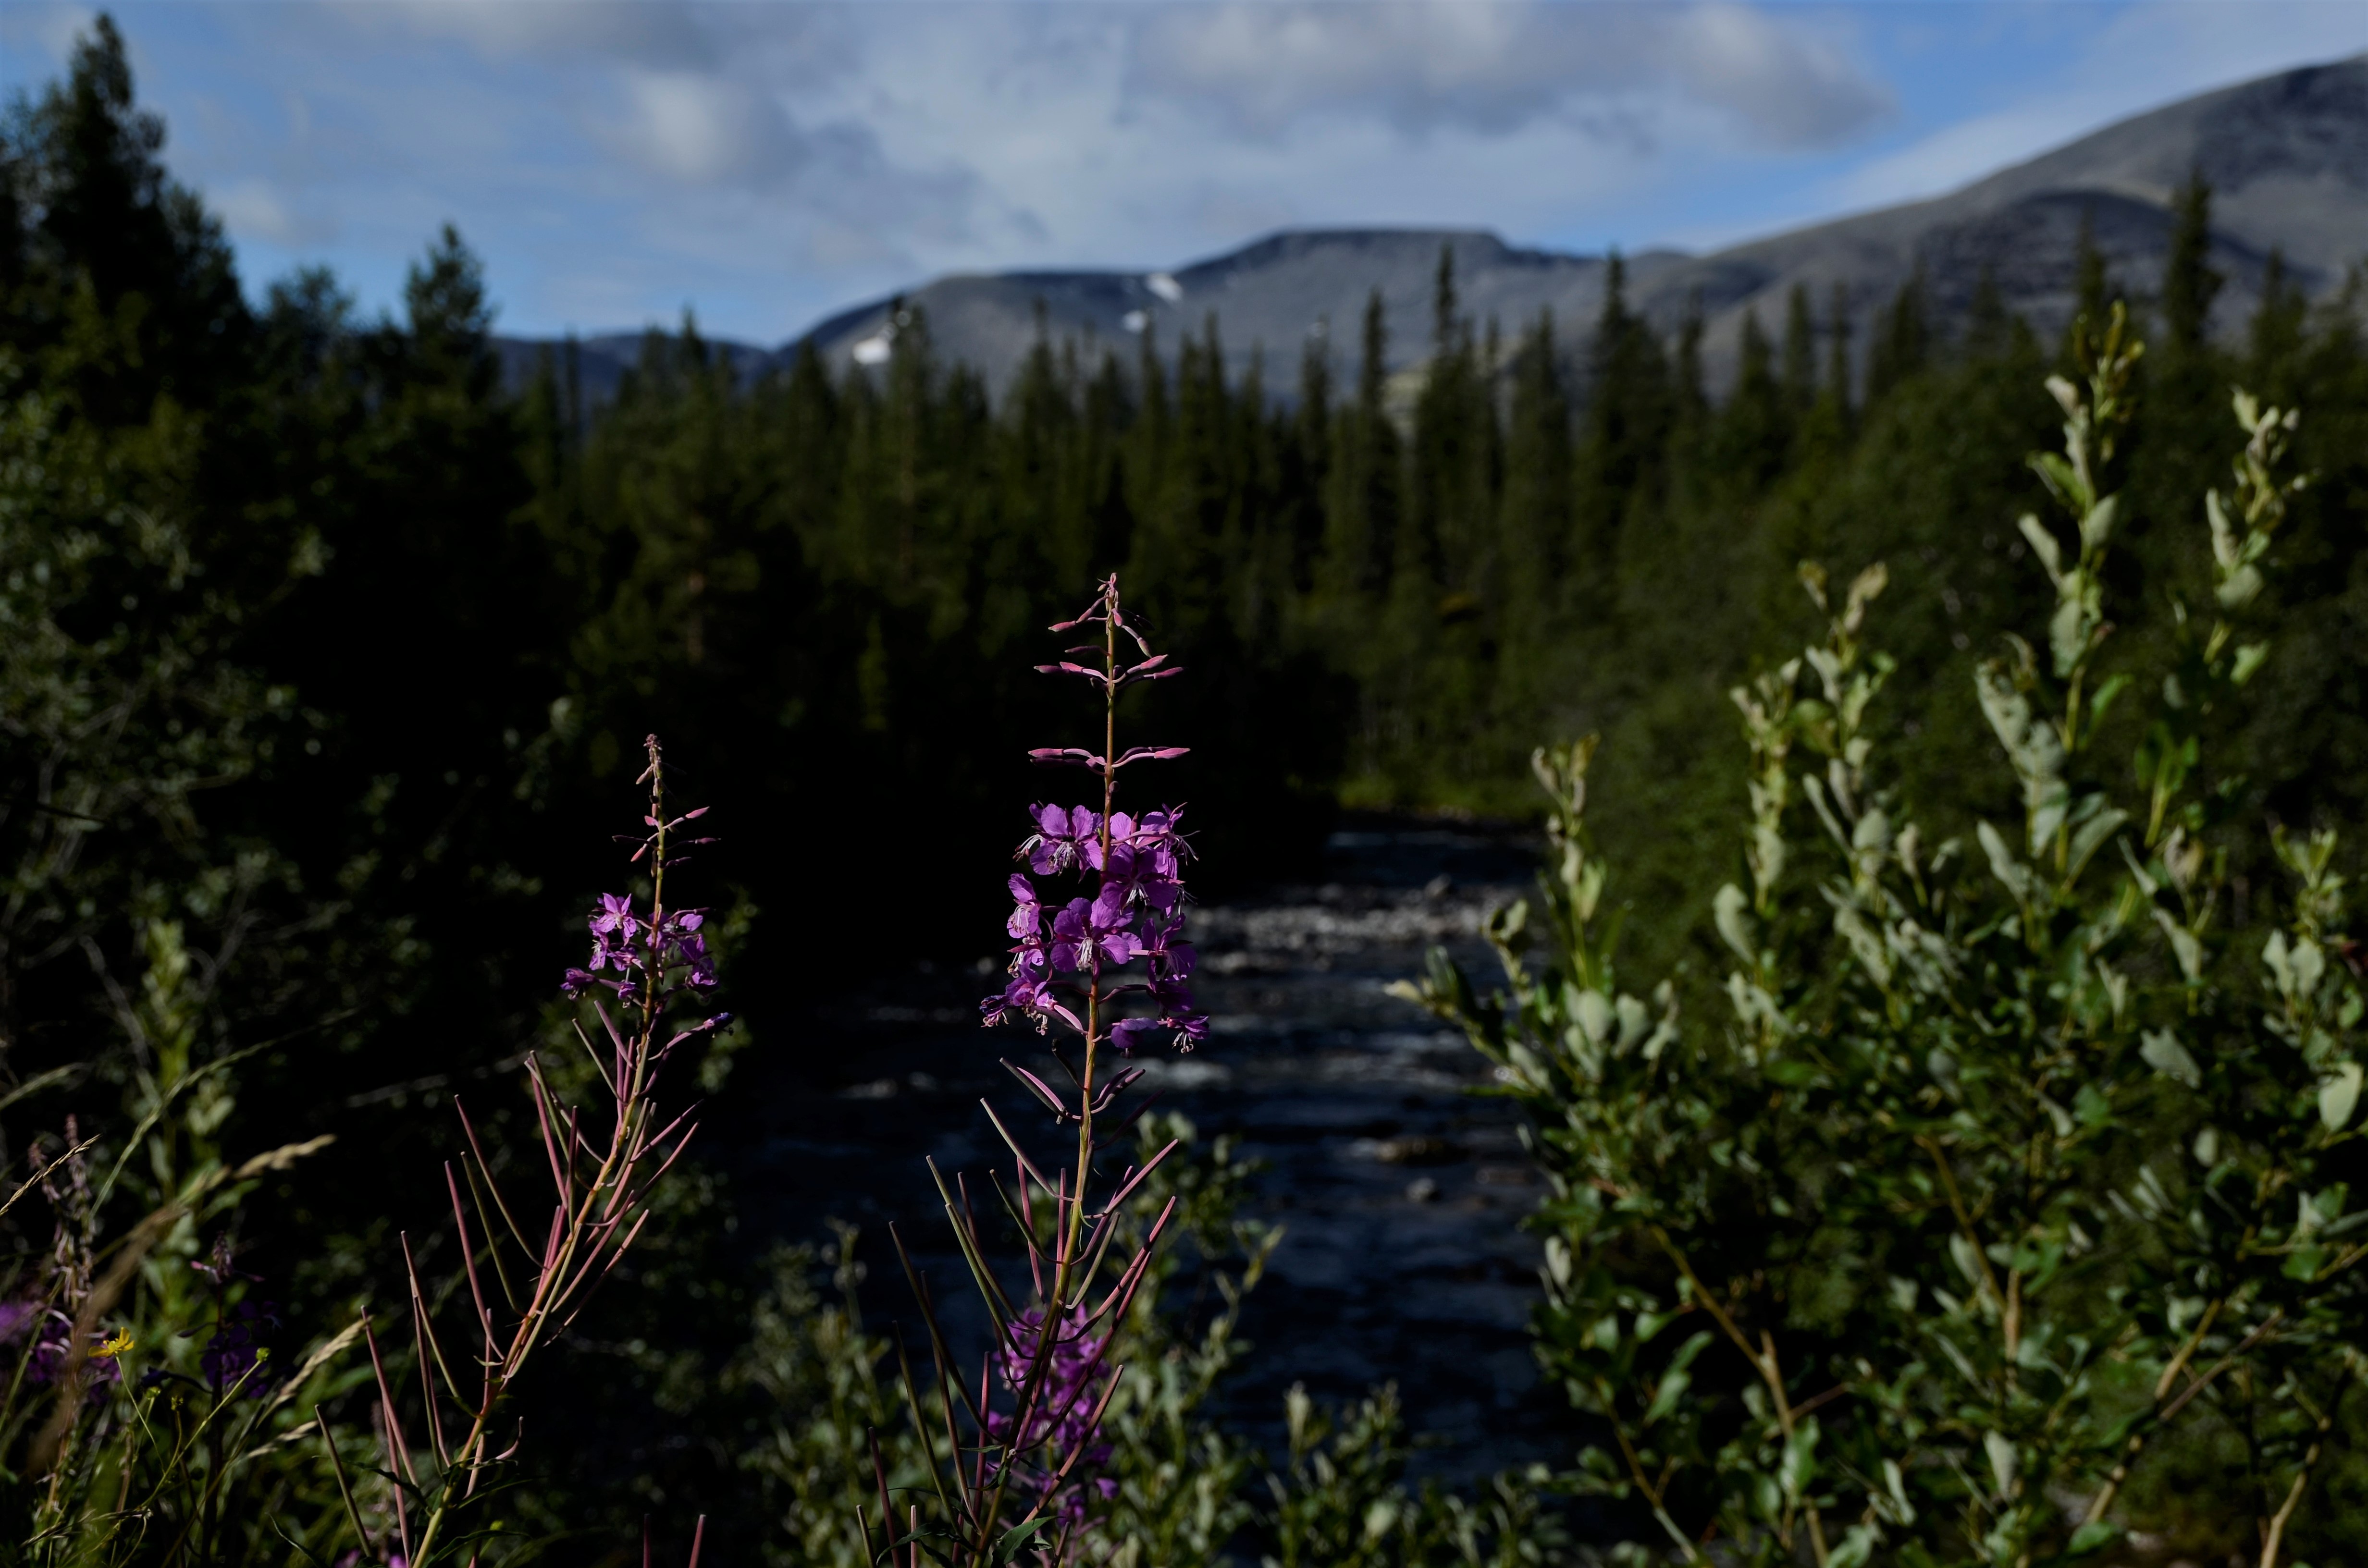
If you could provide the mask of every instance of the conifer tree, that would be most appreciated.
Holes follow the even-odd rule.
[[[1708,414],[1709,399],[1703,373],[1702,347],[1705,326],[1702,292],[1699,287],[1690,292],[1679,330],[1676,351],[1675,419],[1681,431],[1697,432]]]
[[[2277,395],[2290,381],[2293,362],[2305,344],[2307,305],[2301,289],[2289,278],[2282,249],[2273,246],[2263,267],[2259,303],[2248,328],[2247,384]]]
[[[1745,494],[1756,494],[1773,479],[1783,464],[1793,440],[1794,403],[1776,377],[1772,348],[1755,309],[1747,308],[1740,329],[1737,378],[1734,390],[1714,418],[1710,449],[1711,468],[1717,483]]]
[[[1645,322],[1626,306],[1624,261],[1616,252],[1608,260],[1604,298],[1589,349],[1585,440],[1581,449],[1576,560],[1609,560],[1627,521],[1641,509],[1656,506],[1660,499],[1671,405],[1668,368],[1661,347]]]
[[[166,133],[160,117],[138,106],[125,44],[114,19],[102,12],[73,48],[65,78],[0,119],[0,179],[9,210],[8,297],[0,298],[0,341],[28,351],[57,344],[71,335],[101,354],[75,377],[74,391],[85,415],[107,426],[144,423],[159,392],[191,408],[215,399],[244,372],[254,329],[222,227],[190,190],[171,178],[162,160]]]
[[[2161,304],[2169,347],[2175,355],[2192,352],[2205,343],[2214,300],[2224,285],[2226,278],[2210,266],[2212,191],[2199,166],[2192,169],[2187,180],[2174,192],[2171,206],[2174,222],[2170,247],[2164,267]]]
[[[1348,613],[1357,599],[1376,597],[1386,590],[1396,541],[1400,483],[1400,443],[1387,408],[1387,321],[1380,290],[1371,291],[1363,316],[1357,398],[1338,422],[1327,508],[1326,556],[1331,599]]]
[[[1493,562],[1489,466],[1495,441],[1493,402],[1483,381],[1470,321],[1460,314],[1451,247],[1442,246],[1434,293],[1433,349],[1415,411],[1408,509],[1395,569],[1409,585],[1421,580],[1440,587],[1456,605],[1474,608],[1487,594]]]
[[[1782,386],[1790,405],[1796,414],[1806,414],[1817,397],[1815,339],[1816,332],[1810,296],[1806,284],[1796,282],[1788,293],[1782,348]]]
[[[2073,285],[2075,312],[2072,323],[2066,325],[2064,354],[2069,356],[2072,332],[2078,322],[2085,320],[2092,324],[2102,321],[2114,290],[2106,258],[2095,236],[2093,211],[2084,208],[2077,234]]]
[[[1512,362],[1502,505],[1502,533],[1506,574],[1508,637],[1530,650],[1546,635],[1558,599],[1560,586],[1576,564],[1566,553],[1572,506],[1571,408],[1562,372],[1551,309],[1543,311],[1518,347]]]
[[[2009,314],[1998,284],[1995,264],[1986,260],[1980,268],[1969,307],[1964,346],[1967,354],[1975,358],[1992,358],[2005,349],[2010,330]]]
[[[1292,578],[1303,595],[1315,587],[1315,571],[1324,545],[1324,501],[1331,473],[1334,433],[1333,377],[1328,319],[1320,318],[1302,346],[1298,405],[1290,414],[1289,438],[1281,444],[1282,502],[1288,510]]]
[[[1838,279],[1831,289],[1827,366],[1821,400],[1830,405],[1846,426],[1852,408],[1852,326],[1850,297],[1847,285]]]
[[[1880,316],[1870,349],[1866,397],[1870,405],[1924,367],[1929,356],[1930,335],[1926,313],[1924,265],[1919,257],[1908,279],[1901,287],[1888,309]]]

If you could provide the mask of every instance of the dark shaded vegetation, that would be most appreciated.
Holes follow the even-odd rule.
[[[730,845],[706,884],[740,1024],[687,1074],[714,1093],[743,1050],[828,1075],[800,1042],[805,1009],[866,972],[991,949],[1002,852],[1036,790],[1015,737],[1076,739],[1028,664],[1043,628],[1111,569],[1194,679],[1148,692],[1141,726],[1195,750],[1173,778],[1216,877],[1287,878],[1310,865],[1336,806],[1525,813],[1533,745],[1602,732],[1594,826],[1632,906],[1622,961],[1704,960],[1702,891],[1731,874],[1740,797],[1728,687],[1813,631],[1793,565],[1886,561],[1903,792],[1937,838],[2015,801],[1969,678],[1997,627],[2045,619],[2014,519],[2037,503],[2024,454],[2054,444],[2058,415],[2038,386],[2058,353],[1992,305],[1954,339],[1935,333],[1912,289],[1858,357],[1805,295],[1748,337],[1737,385],[1712,396],[1689,328],[1667,341],[1612,293],[1596,323],[1474,323],[1443,263],[1419,385],[1384,377],[1378,302],[1345,359],[1312,340],[1290,402],[1224,378],[1215,322],[1163,357],[1042,343],[999,406],[909,318],[881,372],[841,374],[807,356],[785,374],[744,382],[685,329],[654,335],[612,403],[585,407],[563,348],[522,396],[500,385],[479,264],[448,229],[413,267],[400,316],[365,319],[327,273],[302,272],[247,297],[217,221],[165,171],[163,127],[137,106],[119,35],[101,20],[64,81],[9,112],[0,184],[0,1134],[12,1166],[38,1131],[124,1129],[170,1094],[200,1111],[160,1122],[155,1176],[199,1157],[333,1131],[340,1144],[256,1199],[241,1256],[310,1327],[394,1290],[396,1232],[434,1230],[450,1119],[416,1113],[460,1093],[497,1127],[518,1102],[494,1077],[555,1028],[548,1002],[607,864],[594,854],[654,729]],[[2168,646],[2169,587],[2210,597],[2195,496],[2224,475],[2228,382],[2305,409],[2295,465],[2315,474],[2279,546],[2280,650],[2214,754],[2247,759],[2230,799],[2298,827],[2358,826],[2368,777],[2367,382],[2357,291],[2319,309],[2278,288],[2237,342],[2208,336],[2207,192],[2189,193],[2141,396],[2112,596],[2126,643]],[[760,1388],[729,1376],[762,1275],[730,1214],[731,1111],[703,1137],[711,1159],[575,1352],[599,1372],[530,1392],[550,1521],[620,1532],[641,1512],[717,1515],[713,1544],[747,1561],[758,1533],[736,1457],[770,1417]],[[2270,850],[2240,841],[2231,873],[2240,906]]]

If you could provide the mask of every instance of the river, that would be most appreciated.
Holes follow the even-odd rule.
[[[1246,1216],[1284,1225],[1287,1233],[1243,1315],[1242,1335],[1256,1346],[1222,1402],[1225,1420],[1276,1450],[1282,1393],[1293,1381],[1335,1403],[1394,1381],[1420,1445],[1415,1472],[1457,1483],[1531,1460],[1569,1463],[1574,1423],[1561,1393],[1541,1384],[1525,1330],[1537,1292],[1538,1243],[1520,1227],[1540,1196],[1507,1101],[1482,1094],[1491,1071],[1464,1040],[1384,989],[1418,970],[1427,948],[1443,942],[1468,963],[1492,964],[1477,934],[1486,913],[1527,884],[1535,846],[1515,835],[1452,826],[1360,823],[1332,835],[1322,881],[1193,909],[1190,932],[1201,955],[1197,990],[1212,1020],[1211,1040],[1193,1056],[1156,1061],[1148,1081],[1206,1137],[1230,1133],[1264,1169],[1253,1181]],[[824,1015],[831,1054],[823,1071],[765,1078],[757,1153],[742,1174],[742,1208],[773,1234],[816,1236],[829,1216],[862,1226],[872,1267],[866,1305],[875,1320],[910,1315],[904,1285],[878,1243],[892,1220],[928,1259],[941,1298],[967,1290],[922,1165],[925,1154],[949,1172],[1005,1163],[978,1100],[987,1096],[1016,1129],[1031,1105],[996,1062],[1030,1044],[1024,1033],[981,1031],[975,998],[1000,980],[927,965]]]

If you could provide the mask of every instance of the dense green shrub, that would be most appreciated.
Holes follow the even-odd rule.
[[[2318,1550],[2335,1550],[2330,1511],[2310,1507],[2357,1373],[2368,1242],[2358,1206],[2363,999],[2333,831],[2258,818],[2233,756],[2203,743],[2208,721],[2243,708],[2282,624],[2266,570],[2300,481],[2281,467],[2299,418],[2237,392],[2235,480],[2188,508],[2211,553],[2209,598],[2173,603],[2174,637],[2125,651],[2107,616],[2124,494],[2114,487],[2140,352],[2120,309],[2076,345],[2080,380],[2048,380],[2065,419],[2063,449],[2030,460],[2058,516],[2019,524],[2054,604],[2039,637],[2009,635],[1973,676],[2021,820],[1928,838],[1889,759],[1919,743],[1884,720],[1892,660],[1873,642],[1886,569],[1871,565],[1841,592],[1803,565],[1826,637],[1732,694],[1749,745],[1743,869],[1708,901],[1728,960],[1724,1028],[1686,1019],[1670,982],[1641,997],[1614,981],[1617,913],[1585,821],[1593,741],[1538,753],[1535,768],[1554,801],[1542,894],[1494,917],[1503,984],[1486,994],[1442,954],[1412,995],[1465,1029],[1532,1116],[1533,1153],[1552,1185],[1539,1354],[1607,1435],[1582,1458],[1586,1483],[1640,1509],[1659,1542],[1630,1553],[1770,1562],[2033,1565],[2084,1561],[2169,1517],[2159,1490],[2138,1507],[2131,1476],[2181,1462],[2218,1518],[2253,1517],[2246,1551],[2270,1568],[2319,1521]],[[2224,840],[2249,815],[2287,873],[2279,892],[2237,886]]]

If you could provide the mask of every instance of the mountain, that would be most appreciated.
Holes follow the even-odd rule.
[[[1948,195],[1818,224],[1699,256],[1658,249],[1627,258],[1629,300],[1660,328],[1672,331],[1696,298],[1705,314],[1704,361],[1714,385],[1730,370],[1747,311],[1777,332],[1794,285],[1807,287],[1822,326],[1839,288],[1857,342],[1920,266],[1932,322],[1943,334],[1964,322],[1986,268],[2009,306],[2044,333],[2058,331],[2071,313],[2078,237],[2087,223],[2118,286],[2140,301],[2156,292],[2173,225],[2170,198],[2192,169],[2214,187],[2213,265],[2229,279],[2215,303],[2214,330],[2231,332],[2252,312],[2273,250],[2306,294],[2324,297],[2368,254],[2368,56],[2286,72],[2175,103],[2118,123]],[[835,366],[883,363],[893,353],[900,312],[923,311],[939,356],[976,367],[999,389],[1042,332],[1133,352],[1144,331],[1166,351],[1215,316],[1233,375],[1262,355],[1270,388],[1288,396],[1303,343],[1328,333],[1339,369],[1352,359],[1367,295],[1378,289],[1388,311],[1392,369],[1411,369],[1429,355],[1433,278],[1442,247],[1452,250],[1463,311],[1514,333],[1550,308],[1567,344],[1575,345],[1601,308],[1607,258],[1518,248],[1484,231],[1344,229],[1288,231],[1169,272],[1024,272],[952,276],[835,314],[779,349],[718,346],[750,371],[783,362],[808,340]],[[639,349],[637,334],[586,339],[579,350],[586,393],[603,395]],[[544,347],[511,339],[503,346],[514,376],[529,371]]]

